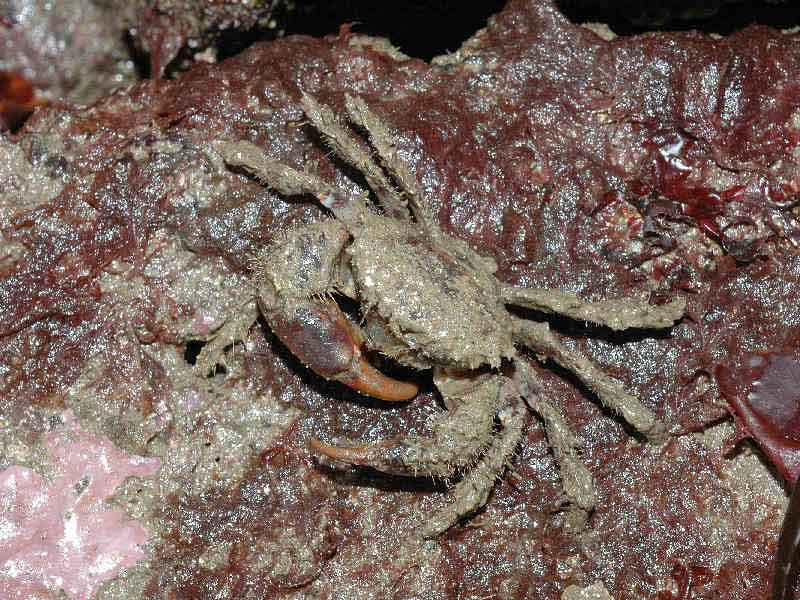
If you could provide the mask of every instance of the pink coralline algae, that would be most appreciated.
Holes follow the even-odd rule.
[[[45,478],[29,468],[13,465],[0,472],[0,596],[6,600],[48,597],[62,589],[72,599],[90,599],[103,582],[117,576],[121,570],[134,564],[144,556],[142,546],[148,539],[147,531],[118,508],[112,508],[104,502],[128,476],[150,476],[159,469],[160,460],[129,455],[101,436],[82,430],[71,414],[66,413],[64,428],[44,436],[43,444],[52,460],[53,477]]]

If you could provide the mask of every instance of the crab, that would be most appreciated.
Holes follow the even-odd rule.
[[[260,148],[247,141],[221,141],[217,148],[228,167],[251,175],[283,196],[312,195],[335,218],[291,228],[269,244],[254,260],[254,298],[245,303],[241,315],[226,324],[198,355],[197,368],[207,374],[232,342],[243,339],[260,313],[281,342],[314,373],[384,401],[408,401],[418,394],[418,386],[385,376],[364,357],[367,350],[378,351],[413,369],[429,369],[446,408],[433,417],[429,436],[407,436],[362,445],[352,440],[335,446],[313,438],[312,450],[334,461],[367,466],[392,474],[458,480],[452,488],[452,499],[424,520],[420,533],[433,538],[485,505],[496,481],[510,462],[523,435],[527,406],[539,416],[558,464],[574,527],[580,527],[596,504],[592,476],[579,457],[579,440],[556,405],[546,397],[531,365],[516,348],[528,348],[541,360],[551,360],[574,373],[608,410],[624,418],[637,432],[658,443],[666,429],[654,413],[582,354],[566,347],[545,323],[520,318],[507,310],[508,304],[589,322],[616,330],[669,328],[682,317],[686,304],[679,298],[659,306],[637,299],[612,299],[590,303],[569,292],[508,286],[495,277],[495,260],[475,251],[466,242],[443,232],[429,213],[415,178],[397,152],[391,131],[360,97],[347,97],[345,103],[349,124],[328,107],[303,93],[301,104],[309,121],[336,154],[362,174],[377,199],[373,205],[366,190],[356,194],[336,187],[318,177],[269,159]],[[349,319],[334,299],[338,294],[356,300],[361,308],[361,323]]]

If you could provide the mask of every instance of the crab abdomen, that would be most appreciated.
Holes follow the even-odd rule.
[[[366,310],[376,310],[394,336],[412,352],[417,352],[436,364],[472,370],[484,365],[498,366],[502,358],[514,355],[511,326],[500,297],[499,284],[493,274],[439,243],[410,235],[404,227],[386,219],[375,217],[373,221],[356,235],[353,242],[347,249],[359,294]]]

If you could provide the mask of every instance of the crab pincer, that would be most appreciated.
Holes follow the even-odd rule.
[[[310,447],[316,452],[333,460],[354,465],[372,467],[386,473],[397,475],[410,475],[409,469],[405,465],[402,459],[402,443],[394,440],[384,441],[371,444],[363,444],[348,446],[336,446],[325,443],[313,437],[309,442]]]
[[[349,320],[335,303],[310,299],[291,301],[289,307],[262,306],[265,315],[275,333],[293,354],[317,374],[327,379],[340,382],[366,395],[385,401],[404,401],[412,399],[419,390],[415,384],[396,380],[384,375],[370,364],[362,354],[363,338],[359,329]]]

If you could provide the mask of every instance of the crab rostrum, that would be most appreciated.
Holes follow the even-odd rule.
[[[385,401],[406,401],[416,396],[417,386],[386,377],[364,359],[365,349],[375,350],[416,369],[429,369],[447,408],[433,419],[430,437],[401,437],[367,445],[352,443],[333,446],[314,439],[312,449],[337,461],[370,466],[387,473],[444,478],[462,476],[452,491],[452,501],[425,520],[421,532],[426,538],[440,534],[463,517],[482,507],[522,438],[525,415],[524,398],[541,419],[559,465],[573,526],[580,526],[595,504],[591,474],[578,458],[578,440],[559,410],[545,397],[529,364],[518,355],[516,345],[528,347],[542,360],[551,359],[576,375],[609,409],[653,441],[666,431],[654,413],[579,353],[564,346],[544,323],[519,318],[506,311],[506,305],[515,305],[614,328],[668,328],[685,312],[682,298],[657,307],[637,298],[587,302],[562,291],[507,286],[495,277],[495,261],[472,250],[468,244],[441,231],[427,211],[414,176],[398,156],[389,130],[359,97],[345,99],[350,123],[367,134],[369,144],[328,108],[305,94],[301,101],[307,117],[335,153],[362,173],[378,199],[379,207],[372,207],[367,193],[351,194],[317,177],[268,159],[258,147],[246,141],[222,142],[218,149],[228,166],[247,171],[283,196],[312,195],[336,218],[290,229],[274,241],[255,259],[255,298],[204,347],[196,367],[207,374],[231,342],[243,339],[260,312],[279,339],[313,372]],[[361,325],[349,320],[332,298],[336,293],[359,301],[362,312]]]

